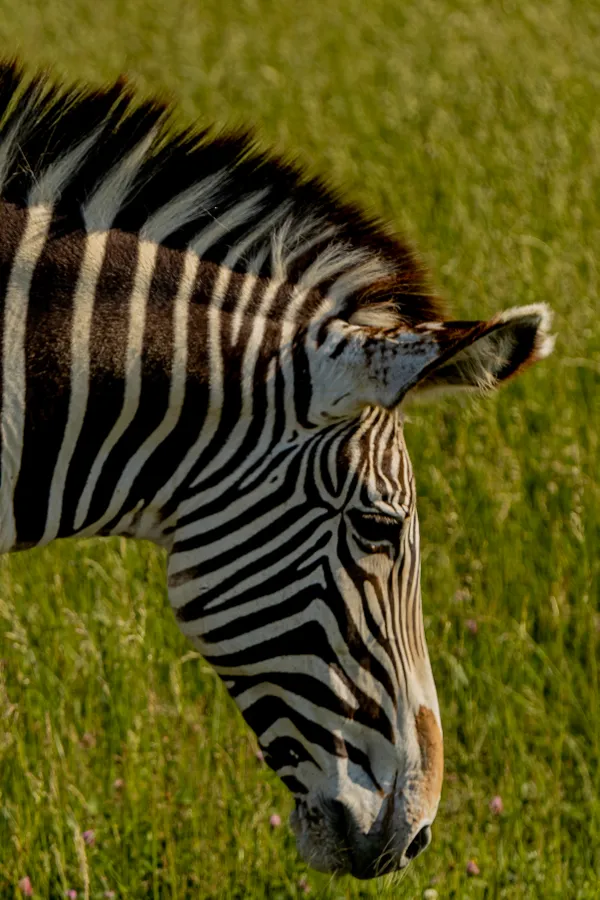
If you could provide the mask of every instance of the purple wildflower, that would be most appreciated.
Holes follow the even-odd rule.
[[[492,814],[496,815],[500,815],[504,809],[503,802],[501,796],[497,795],[490,800],[489,804],[489,808]]]

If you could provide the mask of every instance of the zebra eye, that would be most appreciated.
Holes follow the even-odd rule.
[[[348,514],[357,535],[363,542],[375,549],[382,544],[390,544],[395,547],[399,544],[403,523],[401,519],[378,513],[369,513],[353,510]]]

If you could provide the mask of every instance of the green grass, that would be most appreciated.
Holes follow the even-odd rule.
[[[93,899],[112,889],[118,898],[282,898],[300,896],[299,879],[307,876],[315,897],[417,897],[433,885],[440,898],[596,898],[600,895],[599,538],[600,340],[597,249],[600,241],[600,4],[595,0],[418,0],[357,0],[269,3],[264,0],[51,0],[0,0],[0,50],[96,82],[126,71],[144,92],[162,91],[179,101],[182,123],[198,117],[223,123],[254,122],[265,139],[294,154],[416,239],[458,316],[482,317],[506,306],[548,299],[556,311],[557,353],[493,400],[446,401],[412,411],[407,433],[420,493],[426,625],[445,729],[447,776],[432,846],[403,876],[366,884],[306,872],[287,827],[270,829],[269,815],[291,810],[287,792],[254,756],[255,743],[216,678],[179,635],[164,598],[164,557],[152,547],[118,542],[67,543],[0,562],[0,898],[19,896],[18,880],[28,874],[38,897],[60,898],[68,888]],[[504,799],[504,814],[494,817],[487,806],[496,793]],[[469,859],[478,861],[480,877],[465,875]],[[86,829],[95,830],[94,847],[82,840]]]

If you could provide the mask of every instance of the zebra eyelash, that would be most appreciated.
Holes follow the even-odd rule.
[[[375,549],[382,544],[398,545],[404,523],[404,519],[394,517],[379,513],[370,513],[353,510],[348,513],[348,517],[356,534],[361,542],[371,549]]]

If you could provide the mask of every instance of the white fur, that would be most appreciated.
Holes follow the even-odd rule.
[[[47,168],[37,183],[32,187],[29,197],[29,203],[34,206],[54,204],[60,197],[64,189],[81,164],[83,160],[99,136],[99,130],[96,130],[68,153]]]
[[[207,250],[211,246],[229,232],[247,223],[260,208],[264,199],[269,194],[269,189],[265,188],[248,196],[215,218],[211,224],[207,226],[191,241],[189,248],[201,258]]]
[[[102,181],[92,196],[82,208],[83,217],[87,231],[102,231],[110,229],[116,216],[127,199],[139,170],[145,159],[157,133],[157,129],[152,129],[130,152],[125,158],[121,160]]]
[[[171,234],[195,219],[200,212],[216,202],[219,192],[223,190],[228,178],[228,170],[221,170],[206,178],[176,196],[153,214],[143,226],[140,232],[141,239],[151,241],[160,244]]]
[[[357,310],[352,314],[349,320],[350,324],[365,327],[370,327],[385,330],[397,327],[401,322],[401,318],[393,301],[384,301],[384,302],[368,305]]]

